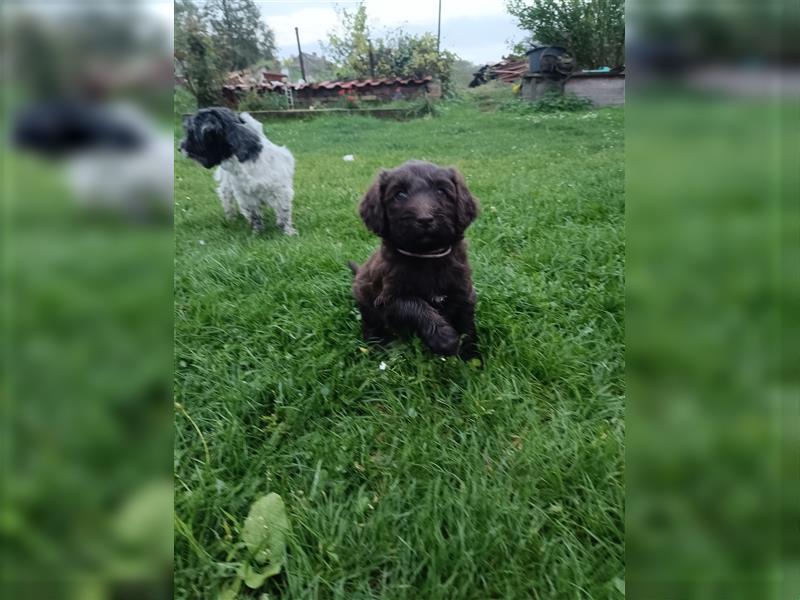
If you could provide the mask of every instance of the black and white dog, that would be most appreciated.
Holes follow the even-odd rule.
[[[218,167],[214,175],[218,185],[217,191],[226,217],[231,220],[239,212],[246,218],[255,233],[261,233],[264,229],[262,210],[265,205],[274,210],[278,227],[288,236],[296,233],[292,221],[294,158],[287,148],[273,144],[264,134],[261,124],[247,113],[238,114],[227,108],[215,107],[203,109],[183,121],[187,136],[181,141],[180,147],[184,154],[206,168]]]
[[[139,220],[172,213],[173,176],[172,165],[173,143],[171,135],[157,127],[155,122],[133,105],[107,105],[72,99],[55,99],[27,106],[16,112],[12,130],[12,141],[16,148],[63,162],[67,181],[77,201],[87,208],[108,210]]]

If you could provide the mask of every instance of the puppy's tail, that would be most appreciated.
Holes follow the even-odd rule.
[[[359,267],[359,266],[356,262],[352,261],[348,261],[348,266],[354,275],[356,275],[358,271]]]

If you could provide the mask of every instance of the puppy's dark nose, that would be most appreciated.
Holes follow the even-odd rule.
[[[433,216],[423,215],[425,216],[418,216],[416,219],[417,224],[422,227],[427,229],[432,225],[434,220]]]

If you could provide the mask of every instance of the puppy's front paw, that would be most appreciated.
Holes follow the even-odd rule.
[[[457,354],[459,343],[459,336],[455,329],[449,325],[445,325],[437,328],[427,340],[428,345],[434,353],[447,356],[451,356]]]
[[[484,362],[481,354],[476,346],[462,343],[458,353],[459,358],[466,362],[479,368],[483,368]]]
[[[298,234],[296,233],[298,233],[296,229],[290,225],[283,227],[283,233],[288,236],[293,236]]]

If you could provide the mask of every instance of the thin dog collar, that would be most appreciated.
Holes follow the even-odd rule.
[[[415,253],[411,252],[398,248],[395,249],[400,253],[406,256],[414,257],[419,258],[440,258],[446,256],[450,254],[452,250],[452,246],[448,246],[448,247],[444,249],[440,249],[427,253]]]

